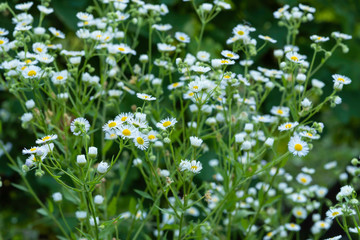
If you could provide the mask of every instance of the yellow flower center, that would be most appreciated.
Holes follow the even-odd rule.
[[[310,133],[305,134],[311,137],[314,135]]]
[[[302,216],[302,214],[303,216],[302,211],[298,211],[295,213],[299,216]]]
[[[303,148],[304,147],[300,144],[295,144],[295,146],[294,147],[296,151],[301,151]]]
[[[24,66],[20,69],[23,70],[24,70],[28,67],[26,66]]]
[[[125,48],[121,47],[119,47],[118,50],[122,52],[125,51]]]
[[[176,87],[180,84],[178,83],[173,83],[172,86],[174,87]]]
[[[230,53],[229,53],[225,55],[229,57],[234,57],[234,55]]]
[[[325,223],[322,222],[320,225],[321,227],[325,227]]]
[[[110,122],[108,125],[108,127],[112,128],[116,126],[117,125],[116,122],[112,121],[114,122]]]
[[[84,25],[88,25],[89,23],[90,22],[86,21],[85,20]]]
[[[278,109],[277,112],[278,114],[282,115],[284,112],[280,109]]]
[[[290,124],[286,124],[285,127],[286,129],[290,129],[292,126],[292,124],[288,123]]]
[[[114,134],[113,132],[110,136],[110,138],[112,138],[116,136],[115,132]]]
[[[299,61],[298,57],[294,56],[290,56],[292,57],[290,59],[297,62],[298,61]]]
[[[195,165],[194,165],[192,166],[191,167],[192,170],[197,170],[199,168]]]
[[[95,36],[97,37],[95,38],[101,38],[103,36],[100,34]]]
[[[344,78],[340,77],[336,80],[343,82],[345,82]]]
[[[165,121],[163,124],[164,127],[167,127],[171,125],[171,122],[169,121]]]
[[[61,76],[56,77],[57,80],[62,80],[64,78]]]
[[[181,36],[178,38],[182,41],[186,40],[185,39],[185,37]]]
[[[339,212],[335,211],[337,212],[333,212],[332,215],[332,216],[336,216],[339,215]]]
[[[47,137],[42,138],[42,141],[46,141],[52,138],[49,136],[45,136]]]
[[[300,178],[300,181],[303,183],[307,183],[307,179],[303,177],[304,178]]]
[[[191,91],[188,95],[191,97],[194,95],[193,91],[192,93]]]
[[[230,62],[227,60],[221,60],[222,65],[223,64],[228,63]]]
[[[127,116],[125,116],[121,118],[121,121],[126,121],[127,120]]]
[[[131,131],[129,129],[125,129],[122,131],[123,135],[128,136],[132,135],[131,134]]]
[[[37,148],[31,148],[30,151],[32,152],[37,150]]]
[[[29,59],[25,60],[26,65],[27,64],[30,64],[32,61]]]
[[[146,99],[150,97],[146,95],[142,97],[144,97],[144,99]]]
[[[323,38],[321,37],[317,37],[317,40],[321,40]]]
[[[228,75],[225,75],[224,78],[226,79],[230,79],[232,77]]]
[[[197,90],[198,88],[198,86],[194,86],[193,88]]]
[[[43,51],[42,48],[39,47],[35,49],[39,52],[42,52]]]
[[[5,41],[4,40],[0,40],[0,44],[4,44]]]
[[[266,234],[267,237],[271,237],[273,234],[274,233],[270,232]]]
[[[55,35],[58,36],[61,34],[58,32],[56,32]]]
[[[241,30],[240,29],[237,33],[242,36],[242,34],[243,36],[245,32]]]
[[[31,77],[35,76],[37,74],[35,70],[31,70],[28,72],[28,76]]]
[[[139,145],[140,143],[140,145],[144,144],[144,142],[143,138],[140,137],[139,136],[136,140]]]
[[[289,225],[293,228],[296,226],[294,225],[296,224],[292,223]]]
[[[153,140],[156,138],[155,135],[150,135],[149,134],[148,139]]]

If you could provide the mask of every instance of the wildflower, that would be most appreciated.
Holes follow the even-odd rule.
[[[239,25],[241,24],[237,25],[233,30],[233,32],[237,37],[241,38],[245,38],[247,35],[248,37],[249,31],[244,25]]]
[[[334,84],[335,83],[347,85],[351,83],[351,79],[343,75],[335,74],[333,76],[332,74],[333,80]]]
[[[31,109],[35,107],[35,103],[34,100],[31,99],[27,101],[26,100],[25,105],[27,109]]]
[[[134,117],[134,114],[132,113],[123,113],[119,114],[119,115],[115,117],[115,121],[122,122],[120,123],[130,122],[128,121]]]
[[[208,52],[204,51],[199,51],[196,56],[200,61],[204,62],[208,62],[210,59],[210,54]]]
[[[172,90],[183,86],[185,84],[182,82],[177,82],[170,84],[168,87],[169,90]]]
[[[329,40],[329,37],[324,37],[316,35],[312,35],[311,37],[310,35],[310,39],[316,43],[323,42],[325,42]]]
[[[295,207],[292,212],[295,217],[301,219],[306,219],[307,215],[307,212],[305,208],[301,207]]]
[[[329,222],[320,220],[321,221],[317,221],[314,226],[319,229],[329,229],[330,227],[330,226]]]
[[[304,56],[301,55],[296,52],[289,52],[286,54],[286,58],[290,61],[296,63],[302,63],[304,60],[305,59]]]
[[[8,35],[9,31],[3,28],[0,28],[0,36],[4,36]]]
[[[136,147],[142,150],[146,150],[147,149],[149,145],[149,141],[147,140],[146,135],[140,134],[142,133],[136,133],[138,134],[134,136],[133,141]]]
[[[304,156],[306,156],[309,151],[309,147],[307,143],[301,140],[302,139],[298,136],[294,136],[292,137],[291,137],[289,142],[288,145],[288,149],[293,155],[301,157]]]
[[[351,196],[354,191],[354,188],[349,185],[348,185],[341,187],[339,194],[341,194],[341,196],[346,197]]]
[[[104,197],[100,195],[96,195],[94,198],[94,203],[97,204],[102,204],[104,200]]]
[[[62,32],[58,30],[53,27],[50,27],[49,30],[54,36],[59,38],[64,39],[65,37],[64,33],[62,33]]]
[[[290,109],[287,107],[279,107],[273,106],[270,112],[275,115],[283,117],[289,117],[289,115]]]
[[[179,42],[188,43],[190,42],[190,37],[184,33],[180,32],[176,32],[175,35],[175,37]]]
[[[302,102],[301,100],[301,106],[305,108],[309,108],[312,104],[312,103],[308,98],[304,98]]]
[[[176,50],[176,47],[168,44],[162,43],[158,43],[157,46],[159,51],[162,52],[170,52]]]
[[[95,220],[93,216],[92,215],[89,219],[89,222],[91,226],[99,225],[99,217],[96,217]],[[96,220],[96,225],[95,223]]]
[[[338,216],[344,215],[343,214],[342,209],[340,208],[331,208],[333,209],[329,209],[326,213],[326,216],[327,218],[332,220],[334,219]]]
[[[51,78],[52,82],[56,85],[61,85],[65,83],[68,77],[68,71],[66,70],[61,70],[63,71],[53,73]]]
[[[212,69],[210,67],[196,66],[191,66],[190,69],[191,70],[198,73],[203,74],[208,72]]]
[[[33,118],[33,114],[31,113],[24,113],[21,118],[21,121],[24,123],[26,123],[32,120]]]
[[[87,212],[85,211],[76,211],[75,214],[76,218],[80,220],[84,220],[86,218],[87,214]]]
[[[200,213],[198,209],[194,207],[191,207],[187,209],[186,212],[187,213],[192,216],[195,217],[197,217],[201,214]]]
[[[61,202],[62,200],[62,194],[60,192],[56,192],[52,195],[54,202]]]
[[[251,149],[252,145],[250,141],[244,141],[241,146],[241,150],[248,151]]]
[[[278,130],[281,131],[285,131],[290,130],[296,127],[299,123],[297,122],[292,122],[294,123],[288,122],[287,122],[283,124],[278,127]]]
[[[73,120],[70,126],[70,129],[73,134],[77,136],[85,133],[89,130],[90,126],[90,125],[89,121],[84,118],[80,117]]]
[[[310,183],[312,180],[311,176],[303,173],[299,173],[296,178],[296,179],[299,183],[303,185],[307,185],[310,184]]]
[[[188,170],[196,174],[197,174],[198,172],[199,174],[202,169],[202,165],[200,161],[193,160],[189,163],[188,168],[189,166]]]
[[[86,163],[87,162],[86,159],[85,155],[77,155],[77,157],[76,161],[79,166],[84,166]]]
[[[335,236],[330,238],[323,239],[326,240],[338,240],[342,238],[342,236],[340,235]]]
[[[161,130],[165,130],[173,126],[177,123],[177,120],[174,118],[167,118],[160,121],[160,122],[156,124],[157,127],[163,129]]]
[[[152,28],[156,29],[156,30],[164,32],[169,30],[173,28],[172,27],[170,24],[156,24],[152,25]]]
[[[300,231],[300,229],[301,229],[299,225],[294,223],[286,223],[285,226],[286,229],[290,231]]]
[[[274,142],[274,139],[272,138],[267,138],[265,142],[265,146],[270,147],[272,147]]]
[[[259,35],[259,38],[272,43],[276,43],[278,41],[268,36]]]
[[[31,7],[33,4],[33,2],[28,2],[26,3],[16,4],[15,7],[17,10],[26,11],[28,11]]]
[[[137,95],[136,93],[137,97],[143,100],[150,101],[156,100],[156,98],[151,96],[152,95],[148,95],[143,93],[137,93]]]
[[[22,73],[23,77],[27,79],[31,79],[38,78],[42,75],[43,72],[41,68],[37,66],[32,66],[34,65],[26,67],[24,71]]]
[[[352,36],[350,35],[338,32],[333,32],[331,35],[336,39],[348,40],[352,39]]]
[[[33,154],[38,155],[38,156],[43,154],[43,149],[40,147],[34,146],[36,147],[31,147],[30,149],[26,149],[26,148],[22,150],[22,153],[25,154]]]
[[[203,141],[203,140],[197,137],[193,136],[190,137],[190,142],[193,147],[200,147]]]
[[[316,9],[314,8],[300,3],[299,6],[300,9],[306,12],[315,13]]]
[[[124,139],[128,138],[133,138],[136,134],[138,131],[134,126],[130,125],[122,125],[119,127],[118,134]]]
[[[99,163],[97,169],[97,171],[101,174],[105,173],[108,169],[109,167],[108,163],[107,162],[103,162],[103,161]]]
[[[211,63],[213,67],[216,67],[224,65],[231,65],[235,64],[235,61],[227,59],[212,59]]]
[[[47,15],[52,13],[54,11],[53,8],[48,8],[42,5],[38,5],[37,7],[39,11]]]
[[[55,134],[53,135],[48,135],[40,139],[36,140],[36,144],[40,144],[44,143],[57,139],[57,135]]]
[[[117,139],[118,135],[115,133],[117,132],[111,131],[107,132],[105,132],[105,137],[104,138],[108,140],[112,140]]]
[[[230,59],[235,60],[239,59],[239,55],[233,52],[227,50],[223,50],[221,53],[221,55],[225,57],[225,58],[229,58]]]

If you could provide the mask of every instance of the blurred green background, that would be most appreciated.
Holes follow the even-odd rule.
[[[289,171],[298,172],[304,163],[308,166],[318,169],[317,180],[330,188],[338,187],[336,178],[322,174],[322,166],[327,162],[335,160],[339,163],[339,172],[343,170],[353,157],[358,157],[360,153],[360,42],[360,0],[319,0],[315,1],[277,0],[268,1],[258,0],[244,0],[240,1],[232,0],[233,9],[219,14],[206,28],[201,49],[210,51],[213,57],[218,56],[222,49],[227,49],[225,42],[227,38],[231,36],[232,28],[243,21],[248,22],[258,30],[252,36],[259,34],[268,35],[278,40],[277,44],[269,45],[259,54],[255,60],[259,65],[269,68],[276,68],[276,64],[272,55],[273,50],[284,45],[286,34],[286,29],[278,26],[273,17],[272,13],[284,4],[292,6],[301,3],[311,5],[317,9],[314,21],[302,25],[298,41],[301,53],[311,56],[311,52],[309,36],[313,34],[324,36],[330,36],[331,32],[338,31],[352,35],[353,39],[346,42],[350,49],[349,53],[344,54],[339,49],[323,68],[314,77],[328,84],[324,89],[324,97],[332,91],[332,82],[331,75],[335,73],[346,75],[352,79],[352,84],[345,86],[343,91],[339,94],[343,100],[342,104],[334,108],[327,107],[314,118],[325,123],[325,131],[321,140],[314,143],[314,149],[303,162],[290,162],[287,167]],[[53,239],[48,235],[51,225],[44,220],[35,210],[39,207],[30,196],[14,188],[10,183],[20,183],[19,177],[7,165],[7,160],[3,155],[0,159],[0,175],[4,185],[0,189],[0,230],[3,236],[7,236],[13,239]],[[19,118],[23,113],[15,98],[7,92],[0,91],[0,138],[5,142],[13,142],[12,156],[19,156],[23,147],[28,145],[29,139],[34,141],[34,137],[29,131],[21,128]],[[64,31],[68,37],[61,42],[65,49],[72,50],[81,48],[81,44],[74,36],[77,20],[75,16],[77,12],[84,11],[92,1],[88,0],[53,0],[51,4],[55,12],[46,18],[44,22],[45,27],[53,26]],[[163,18],[163,23],[169,23],[173,25],[173,32],[182,31],[192,36],[198,36],[200,29],[200,25],[196,15],[193,11],[190,3],[185,3],[179,0],[163,0],[161,1],[147,1],[153,3],[166,3],[169,7],[170,13]],[[29,173],[28,177],[43,201],[58,189],[55,183],[45,176],[35,180],[33,174]],[[0,16],[0,26],[12,30],[11,17],[8,12],[2,12]],[[272,105],[277,103],[275,99],[270,99],[264,107],[264,111],[268,111]],[[31,12],[37,20],[38,10],[33,6]],[[9,0],[9,4],[13,5],[22,1]],[[143,31],[141,37],[146,40],[147,33]],[[330,49],[333,43],[328,43],[324,46]],[[207,172],[209,177],[214,172]]]

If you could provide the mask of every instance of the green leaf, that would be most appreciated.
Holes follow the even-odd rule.
[[[46,210],[42,208],[40,208],[36,210],[37,212],[44,216],[48,216],[48,214]]]
[[[53,213],[54,209],[54,206],[52,201],[48,199],[47,198],[48,205],[48,209],[50,213]]]
[[[117,200],[117,198],[115,197],[113,197],[110,202],[107,209],[108,215],[108,216],[112,216],[115,215]]]
[[[111,147],[114,141],[106,141],[104,148],[103,146],[103,151],[102,149],[103,154],[106,154],[107,152]]]
[[[24,186],[18,184],[12,183],[11,184],[11,185],[20,190],[25,191],[23,192],[28,192],[28,189]]]
[[[143,197],[148,199],[153,200],[153,198],[147,193],[143,191],[135,189],[134,191]]]
[[[131,198],[130,201],[129,205],[129,209],[130,213],[135,214],[136,214],[136,207],[137,203],[135,199],[136,198]]]

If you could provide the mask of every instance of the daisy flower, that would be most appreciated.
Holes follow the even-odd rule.
[[[199,210],[198,209],[194,207],[191,207],[187,209],[186,212],[188,214],[194,217],[198,217],[200,214]]]
[[[300,9],[306,12],[315,13],[316,9],[313,7],[309,7],[311,6],[305,5],[300,3],[299,6]]]
[[[311,37],[310,35],[310,39],[316,43],[323,42],[325,42],[329,40],[329,37],[324,37],[316,35],[312,35]]]
[[[312,180],[311,176],[307,174],[301,173],[299,173],[296,178],[296,179],[300,184],[305,185],[311,184],[310,183]]]
[[[288,149],[293,155],[301,157],[307,155],[309,151],[309,147],[307,143],[301,140],[302,139],[298,136],[295,136],[291,137],[289,142],[288,145]]]
[[[177,122],[178,121],[174,118],[167,118],[160,121],[160,122],[156,124],[157,127],[163,129],[161,130],[166,130],[166,129],[171,127],[175,125]]]
[[[290,61],[294,63],[302,63],[304,61],[305,57],[301,55],[296,52],[295,52],[291,51],[293,52],[289,52],[286,54],[286,58]]]
[[[338,32],[333,32],[331,35],[336,39],[348,40],[352,39],[352,36],[350,35]]]
[[[115,117],[115,121],[118,121],[122,123],[128,122],[130,119],[134,118],[134,114],[129,112],[130,113],[121,113]]]
[[[293,208],[292,212],[295,217],[301,219],[306,219],[307,215],[307,212],[305,208],[301,207],[297,207]]]
[[[299,123],[297,122],[287,122],[283,124],[278,127],[278,130],[281,131],[285,131],[290,130],[296,127]]]
[[[40,144],[44,143],[57,139],[58,136],[55,134],[53,135],[48,135],[42,138],[36,140],[36,144]]]
[[[270,112],[275,115],[283,117],[289,117],[289,115],[290,109],[287,107],[281,107],[273,106]]]
[[[107,132],[105,131],[115,130],[122,124],[121,122],[114,120],[110,120],[102,127],[103,129],[103,131]]]
[[[236,36],[240,38],[244,38],[244,37],[248,36],[249,32],[249,30],[243,25],[237,25],[233,30],[233,32]]]
[[[31,79],[38,78],[42,75],[43,72],[41,68],[40,67],[31,65],[31,66],[26,67],[22,73],[23,77],[27,79]]]
[[[191,66],[190,70],[191,70],[195,72],[203,74],[208,72],[212,69],[210,67],[198,66],[194,65],[196,66]]]
[[[26,3],[16,4],[15,7],[17,10],[26,11],[30,9],[33,4],[33,2],[28,2]]]
[[[47,52],[47,46],[45,44],[38,42],[36,44],[35,42],[32,46],[33,51],[38,54],[45,53]]]
[[[118,136],[115,131],[109,131],[105,132],[105,139],[108,140],[113,140],[118,138]]]
[[[343,75],[335,74],[333,76],[332,74],[333,82],[336,83],[343,84],[347,85],[351,83],[351,79]]]
[[[298,134],[302,137],[303,137],[311,139],[319,139],[320,137],[321,136],[317,135],[315,130],[311,131],[310,130],[308,131],[303,131]]]
[[[155,142],[157,139],[158,132],[153,130],[151,131],[147,134],[147,140],[149,140],[151,142]]]
[[[190,42],[190,38],[187,34],[180,32],[176,32],[175,35],[175,37],[179,42],[188,43]]]
[[[199,138],[194,136],[190,136],[190,142],[193,147],[200,147],[203,142],[203,140]]]
[[[268,36],[259,35],[259,38],[272,43],[276,43],[278,41]]]
[[[189,87],[190,92],[195,93],[199,92],[203,89],[204,85],[203,82],[195,80],[196,81],[193,81],[188,84],[188,89]],[[193,95],[189,97],[191,97],[194,95],[192,94]]]
[[[54,11],[53,8],[48,8],[42,5],[38,5],[37,7],[39,11],[47,15],[52,13]]]
[[[147,101],[151,101],[156,100],[156,98],[151,96],[151,95],[146,94],[142,93],[137,93],[137,95],[136,93],[137,97],[143,100]]]
[[[192,160],[189,165],[189,169],[188,170],[196,174],[197,174],[198,172],[199,174],[202,169],[202,165],[200,161]]]
[[[297,224],[293,223],[287,223],[286,225],[285,223],[285,228],[290,231],[298,231],[302,228]]]
[[[128,138],[132,138],[136,135],[138,131],[134,126],[130,125],[122,125],[119,127],[118,134],[119,135],[124,139]]]
[[[159,31],[164,31],[162,32],[167,31],[173,28],[172,27],[170,24],[155,24],[151,26],[153,27],[151,28],[153,28]]]
[[[93,15],[88,13],[80,12],[79,11],[76,15],[76,17],[80,20],[85,21],[89,21],[93,20]]]
[[[205,51],[199,51],[196,56],[200,61],[204,62],[208,62],[210,59],[210,53],[209,53]]]
[[[29,154],[42,155],[43,152],[41,147],[36,146],[34,147],[29,148],[31,149],[26,149],[26,148],[22,150],[22,153],[25,154]]]
[[[59,72],[54,72],[52,75],[51,79],[54,84],[57,85],[61,85],[65,83],[68,77],[68,72],[67,70],[63,70]]]
[[[185,84],[182,82],[177,82],[170,84],[168,87],[169,90],[171,90],[175,89],[179,87],[181,87]]]
[[[332,220],[334,219],[338,216],[344,215],[343,214],[342,209],[340,208],[331,208],[333,209],[329,209],[326,213],[326,216],[327,218]]]
[[[4,36],[8,34],[9,32],[9,31],[3,28],[0,28],[0,36]]]
[[[168,44],[162,43],[158,43],[157,46],[159,51],[162,52],[168,52],[175,51],[176,49],[176,47]]]
[[[239,55],[231,51],[227,50],[223,50],[221,53],[221,55],[225,57],[225,58],[229,58],[230,59],[235,60],[239,59]]]
[[[73,134],[77,136],[83,133],[86,133],[90,129],[90,125],[89,121],[84,118],[80,117],[73,120],[70,126],[70,129]]]
[[[50,27],[49,30],[54,36],[59,38],[63,39],[65,38],[65,34],[53,27]]]
[[[146,150],[149,146],[149,141],[147,140],[147,136],[143,134],[139,133],[138,133],[134,136],[133,141],[136,147],[142,150]]]

